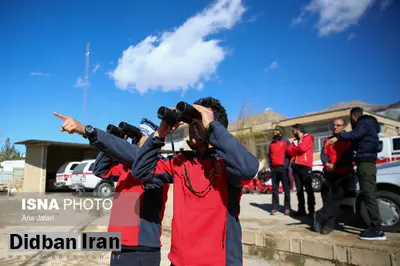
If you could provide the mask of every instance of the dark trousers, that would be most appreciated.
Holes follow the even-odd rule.
[[[114,251],[111,253],[110,266],[120,265],[125,266],[159,266],[161,262],[161,255],[160,251],[143,251],[125,250],[120,251]]]
[[[319,212],[319,216],[322,223],[326,221],[331,220],[335,221],[338,214],[340,210],[341,201],[343,198],[346,191],[348,190],[349,186],[354,179],[354,172],[352,171],[348,173],[339,175],[332,173],[327,173],[325,182],[323,184],[321,194],[322,199],[323,203],[323,206]]]
[[[304,187],[307,194],[307,199],[308,209],[309,213],[314,213],[315,209],[315,199],[314,192],[312,186],[312,169],[309,167],[301,165],[296,165],[296,163],[293,167],[293,171],[297,193],[298,203],[298,212],[305,212],[305,208]]]
[[[376,195],[377,188],[376,183],[376,175],[377,173],[376,162],[358,162],[357,167],[357,175],[360,187],[360,195],[366,207],[370,220],[370,226],[376,230],[381,230],[381,222],[379,210]]]
[[[273,209],[278,209],[279,205],[279,185],[281,181],[283,187],[284,193],[284,208],[288,210],[290,210],[291,206],[290,205],[290,182],[288,174],[288,170],[286,169],[282,166],[277,166],[279,167],[271,167],[272,181],[272,205]]]

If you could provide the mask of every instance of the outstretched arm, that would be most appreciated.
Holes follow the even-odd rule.
[[[357,139],[361,137],[366,133],[368,125],[362,120],[358,122],[357,121],[356,125],[353,130],[348,132],[344,132],[338,135],[338,139],[341,140],[352,140]]]
[[[150,136],[141,148],[138,153],[137,159],[134,161],[131,174],[133,178],[141,180],[145,185],[145,189],[158,188],[164,183],[173,183],[173,157],[163,158],[159,155],[161,150],[161,147],[164,146],[164,142],[163,138]]]
[[[83,136],[89,138],[90,144],[94,146],[111,158],[122,163],[127,167],[131,167],[136,157],[137,150],[137,146],[132,145],[126,141],[106,132],[99,129],[95,129],[88,137],[86,134],[85,125],[84,125],[75,119],[71,117],[60,114],[55,112],[54,115],[63,121],[61,128],[61,132],[67,132],[71,134],[75,133]]]
[[[91,136],[90,134],[89,138],[90,144],[94,146],[101,151],[106,155],[130,168],[135,160],[139,149],[138,146],[130,144],[130,143],[109,133],[102,130],[96,128]]]

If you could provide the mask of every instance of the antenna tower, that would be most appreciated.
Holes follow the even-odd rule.
[[[86,48],[86,58],[85,69],[84,86],[84,90],[83,109],[83,117],[82,122],[85,123],[86,123],[86,101],[87,95],[88,77],[89,68],[90,54],[90,44],[88,40]]]

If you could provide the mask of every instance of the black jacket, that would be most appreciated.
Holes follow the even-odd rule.
[[[368,115],[362,115],[358,120],[351,131],[342,133],[339,135],[338,139],[343,140],[348,140],[352,141],[353,146],[356,153],[356,161],[369,160],[373,161],[377,159],[377,154],[379,151],[379,140],[380,126],[378,122],[375,117]]]

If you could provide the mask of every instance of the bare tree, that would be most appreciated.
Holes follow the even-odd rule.
[[[249,143],[251,136],[251,132],[246,133],[246,129],[252,128],[251,127],[251,123],[248,121],[250,117],[254,115],[251,105],[248,101],[245,101],[242,105],[239,112],[238,119],[235,123],[234,128],[236,132],[236,137],[239,141],[239,142],[247,147]]]

